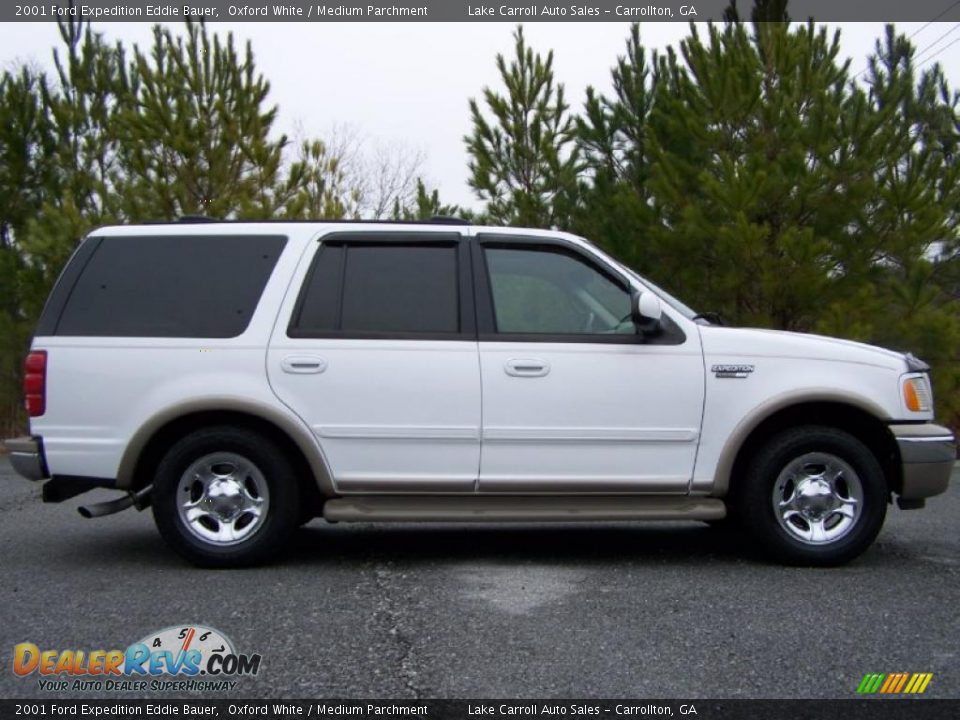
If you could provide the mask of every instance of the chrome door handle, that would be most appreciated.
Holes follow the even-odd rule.
[[[519,358],[507,360],[504,367],[506,374],[515,377],[542,377],[547,375],[550,371],[550,364],[543,360],[534,358]]]
[[[321,373],[325,371],[327,367],[327,361],[323,358],[317,356],[307,355],[295,355],[284,358],[281,362],[281,367],[284,372],[294,374],[312,374]]]

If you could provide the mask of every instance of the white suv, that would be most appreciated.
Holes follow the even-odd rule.
[[[837,564],[859,555],[875,539],[894,495],[901,508],[917,508],[946,489],[956,453],[952,432],[934,424],[927,366],[909,355],[831,338],[714,325],[581,238],[557,232],[473,226],[441,219],[422,223],[182,223],[102,228],[82,242],[51,293],[26,362],[25,388],[33,435],[7,442],[15,469],[32,480],[45,479],[44,500],[58,502],[97,486],[124,491],[116,501],[79,508],[87,518],[151,504],[160,533],[173,548],[198,565],[229,566],[270,560],[297,525],[319,515],[329,521],[483,521],[724,520],[729,513],[763,548],[787,563]]]

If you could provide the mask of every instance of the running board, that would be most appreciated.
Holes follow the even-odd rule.
[[[726,515],[726,507],[722,500],[716,498],[680,496],[676,497],[654,496],[540,496],[471,496],[466,497],[448,496],[351,496],[328,500],[323,507],[323,518],[333,522],[386,522],[475,521],[479,522],[512,521],[516,522],[541,521],[565,522],[584,521],[679,520],[722,520]]]

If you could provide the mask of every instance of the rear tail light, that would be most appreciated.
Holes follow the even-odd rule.
[[[45,412],[46,386],[47,351],[31,351],[26,358],[24,365],[24,378],[23,385],[25,400],[25,406],[30,417],[42,416]]]

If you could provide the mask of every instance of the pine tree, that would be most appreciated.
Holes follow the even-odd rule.
[[[280,216],[289,219],[329,219],[358,218],[360,214],[360,190],[350,185],[339,158],[331,154],[325,144],[319,140],[301,142],[298,160],[293,163],[285,180],[276,188],[275,196],[280,205]]]
[[[960,422],[960,301],[950,283],[960,269],[960,157],[960,119],[957,93],[952,93],[938,64],[920,72],[915,63],[915,49],[908,39],[888,26],[869,63],[866,81],[873,130],[864,142],[876,146],[870,154],[879,158],[872,175],[874,186],[861,214],[855,258],[870,265],[871,292],[871,301],[832,307],[819,324],[822,329],[850,335],[847,317],[857,317],[860,338],[876,343],[915,352],[932,364],[939,413]]]
[[[655,222],[648,182],[650,169],[648,126],[659,75],[647,64],[646,51],[640,39],[640,25],[631,24],[625,55],[620,57],[612,71],[613,97],[607,97],[588,86],[583,115],[577,119],[577,140],[585,170],[579,191],[579,203],[574,213],[573,230],[593,240],[624,262],[638,268],[644,268],[649,262],[649,233]],[[658,59],[654,53],[653,62],[654,68]]]
[[[656,263],[651,273],[697,307],[718,311],[736,323],[800,330],[811,328],[832,291],[831,250],[837,236],[847,231],[861,201],[857,169],[870,159],[849,154],[843,132],[851,106],[846,64],[838,62],[839,38],[809,24],[793,30],[785,23],[754,23],[751,33],[743,23],[729,23],[723,28],[711,25],[704,40],[695,28],[681,44],[682,65],[672,53],[660,61],[662,76],[651,121],[651,186],[660,223],[651,240]]]
[[[0,431],[7,437],[20,431],[22,416],[21,382],[23,353],[32,331],[31,309],[39,306],[43,299],[36,272],[29,263],[23,249],[23,235],[28,222],[37,215],[46,200],[57,193],[57,174],[54,159],[55,140],[49,116],[43,104],[45,77],[23,67],[17,75],[7,72],[0,76]]]
[[[203,23],[187,22],[185,35],[175,35],[170,29],[156,25],[150,52],[135,47],[130,68],[130,98],[118,114],[115,126],[119,136],[126,185],[122,200],[122,214],[129,219],[172,219],[180,216],[201,214],[216,217],[270,217],[279,207],[273,192],[281,177],[285,137],[271,138],[277,107],[265,107],[270,85],[256,70],[250,43],[240,52],[229,33],[224,41],[217,35],[211,36]]]
[[[42,84],[43,102],[56,142],[53,152],[53,161],[56,167],[56,192],[47,197],[41,209],[26,226],[23,233],[23,247],[33,266],[42,276],[42,286],[48,288],[82,237],[93,227],[119,220],[117,180],[121,171],[118,165],[119,141],[114,128],[118,112],[128,94],[122,46],[108,46],[100,35],[93,32],[88,22],[81,18],[57,21],[64,48],[53,50],[57,81]]]
[[[469,222],[480,223],[484,221],[470,211],[455,205],[448,205],[441,202],[438,189],[429,190],[421,177],[416,180],[416,193],[411,204],[404,206],[396,199],[392,211],[392,219],[408,221],[415,220],[428,220],[437,216],[459,218]]]
[[[502,54],[497,54],[496,63],[504,87],[505,95],[486,87],[483,92],[484,105],[492,117],[488,118],[474,98],[469,103],[473,125],[473,133],[464,138],[469,156],[470,184],[479,198],[487,203],[486,211],[492,222],[537,227],[568,227],[571,197],[575,189],[579,153],[574,145],[574,121],[568,111],[563,85],[555,83],[552,50],[544,58],[527,46],[522,27],[518,26],[514,34],[515,54],[509,65]]]

